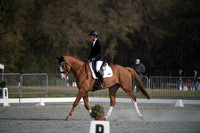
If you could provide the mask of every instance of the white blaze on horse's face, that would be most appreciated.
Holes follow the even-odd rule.
[[[63,62],[62,62],[59,67],[61,74],[61,79],[68,79],[68,76],[65,72],[64,74],[65,70],[63,68],[65,67],[65,63]]]

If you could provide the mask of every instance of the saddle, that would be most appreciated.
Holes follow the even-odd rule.
[[[113,73],[111,68],[108,64],[108,63],[105,62],[107,61],[104,61],[100,69],[100,71],[104,72],[103,73],[103,78],[108,78],[113,76]],[[89,64],[91,72],[92,72],[92,76],[94,79],[98,79],[98,75],[97,77],[96,74],[95,67],[96,67],[95,63],[91,62]]]
[[[96,79],[94,84],[93,87],[93,91],[94,91],[98,89],[100,85],[100,79],[98,79],[97,73],[95,67],[96,69],[96,64],[94,62],[90,62],[89,65],[92,73],[92,77],[95,79]],[[99,71],[103,74],[103,78],[106,78],[114,76],[113,75],[112,69],[111,68],[106,62],[105,60],[102,64],[102,65]]]

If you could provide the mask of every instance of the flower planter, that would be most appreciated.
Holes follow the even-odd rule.
[[[94,118],[96,120],[100,120],[100,121],[104,120],[104,110],[103,106],[96,104],[98,105],[93,106],[91,109],[91,114],[90,114],[92,118]]]
[[[97,120],[96,118],[95,120],[103,121],[104,120],[104,116],[98,116]]]

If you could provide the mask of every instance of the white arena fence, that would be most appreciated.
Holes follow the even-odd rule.
[[[73,75],[69,75],[69,79],[65,80],[61,80],[60,74],[35,73],[26,73],[22,74],[18,73],[4,73],[4,81],[6,81],[6,87],[8,88],[9,96],[10,97],[20,98],[33,97],[57,97],[76,96],[76,95],[78,91],[76,84],[76,80],[74,76]],[[200,82],[192,77],[184,77],[182,78],[183,82],[179,87],[178,77],[168,76],[152,76],[148,78],[149,77],[143,76],[145,77],[141,77],[141,79],[147,89],[152,96],[152,97],[175,98],[190,98],[188,99],[200,98]],[[105,90],[107,89],[95,92],[91,92],[90,91],[89,96],[97,96],[108,97],[108,90]],[[120,89],[117,93],[118,98],[119,97],[128,97],[126,93],[122,90]],[[141,93],[137,91],[137,87],[134,90],[134,95],[141,97],[142,97]],[[0,76],[2,76],[1,73]]]

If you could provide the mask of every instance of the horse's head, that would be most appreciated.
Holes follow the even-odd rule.
[[[57,56],[57,58],[59,62],[59,68],[61,75],[61,79],[68,79],[68,74],[70,73],[71,69],[71,65],[67,63],[63,56],[62,55],[59,59]]]

